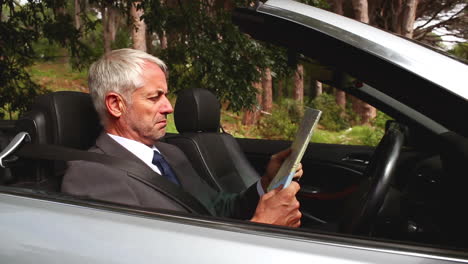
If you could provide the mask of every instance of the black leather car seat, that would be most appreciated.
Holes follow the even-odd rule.
[[[175,124],[179,134],[166,137],[166,142],[178,146],[186,155],[199,175],[203,178],[215,189],[231,192],[239,192],[244,190],[258,180],[259,176],[256,170],[252,167],[232,135],[220,131],[220,115],[221,107],[219,102],[215,95],[209,91],[204,89],[195,88],[183,90],[178,93],[175,107],[174,116]]]
[[[23,131],[29,133],[32,143],[47,144],[53,144],[82,150],[86,150],[93,145],[95,140],[102,129],[98,116],[94,108],[90,95],[86,93],[69,91],[60,91],[38,96],[28,111],[17,120],[16,129],[19,132]],[[13,167],[16,180],[21,186],[43,189],[51,191],[59,191],[62,178],[66,168],[65,162],[61,161],[31,160],[23,160],[20,162],[25,162],[24,166],[17,166]]]

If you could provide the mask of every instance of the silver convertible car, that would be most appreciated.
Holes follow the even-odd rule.
[[[207,216],[192,208],[194,213],[181,213],[151,208],[140,208],[67,195],[59,192],[66,160],[83,159],[84,152],[93,142],[100,128],[88,94],[72,92],[58,92],[39,97],[29,112],[14,122],[1,122],[0,139],[0,263],[290,263],[468,263],[468,218],[465,211],[468,197],[468,125],[463,120],[468,117],[468,66],[462,62],[408,40],[332,13],[292,1],[271,0],[254,7],[235,9],[232,19],[241,30],[256,39],[284,47],[301,59],[322,69],[315,78],[371,104],[391,117],[386,126],[386,133],[377,147],[310,143],[302,161],[305,173],[301,181],[302,190],[298,195],[304,216],[302,228],[294,229]],[[183,120],[199,117],[177,115],[178,107],[176,103],[175,118],[179,134],[168,135],[165,140],[182,148],[199,174],[218,190],[240,191],[257,179],[248,170],[261,171],[272,154],[289,146],[291,142],[278,140],[238,139],[220,131],[193,131]],[[169,196],[190,208],[191,202],[165,189]],[[213,157],[199,147],[227,148]],[[210,139],[211,144],[197,144]],[[109,164],[113,161],[102,159],[102,163]]]

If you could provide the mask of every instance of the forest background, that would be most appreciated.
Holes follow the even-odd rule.
[[[88,65],[102,55],[113,49],[129,47],[146,51],[163,59],[168,65],[170,73],[168,82],[171,92],[190,87],[201,87],[213,91],[222,103],[222,125],[225,131],[239,137],[278,139],[292,139],[295,134],[302,107],[306,105],[323,110],[323,114],[318,131],[314,135],[313,142],[375,145],[383,134],[384,123],[389,117],[367,104],[311,78],[312,68],[306,63],[290,64],[286,50],[253,40],[241,32],[231,23],[230,14],[234,8],[257,5],[256,1],[232,0],[68,0],[0,0],[0,119],[15,119],[24,111],[36,95],[50,91],[65,90],[87,91],[86,77]],[[464,60],[468,60],[468,29],[467,0],[302,0],[301,2],[331,11],[446,51]],[[170,122],[169,132],[176,132],[174,125]]]

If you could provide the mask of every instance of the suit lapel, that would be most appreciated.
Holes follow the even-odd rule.
[[[106,133],[104,132],[99,135],[96,141],[96,147],[97,147],[107,154],[113,156],[134,161],[144,165],[147,166],[144,162],[113,139]]]
[[[106,133],[103,131],[96,141],[96,146],[100,149],[106,154],[121,158],[126,159],[132,160],[141,164],[147,166],[144,162],[113,139]],[[163,156],[170,165],[180,182],[183,187],[191,188],[189,187],[193,185],[193,177],[182,177],[185,175],[190,175],[194,174],[183,168],[186,166],[180,166],[180,159],[175,155],[170,155],[174,153],[172,152],[170,147],[163,143],[157,143],[155,144]],[[156,174],[160,176],[158,173],[154,172]],[[173,185],[177,186],[176,184]]]
[[[175,152],[174,147],[165,143],[157,142],[155,145],[160,151],[163,156],[170,165],[176,175],[184,190],[196,196],[196,191],[200,189],[199,177],[193,173],[195,172],[188,162],[184,162],[184,161],[180,154]],[[110,137],[107,133],[102,132],[96,141],[96,146],[106,154],[124,159],[129,159],[144,165],[144,166],[148,166],[132,153]],[[155,174],[160,175],[155,172]]]

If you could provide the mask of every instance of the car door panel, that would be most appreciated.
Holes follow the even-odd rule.
[[[338,263],[452,263],[458,259],[441,254],[437,255],[424,248],[406,248],[397,244],[375,247],[372,241],[368,241],[350,238],[334,239],[333,235],[307,233],[307,230],[279,228],[263,225],[248,224],[241,221],[232,221],[227,225],[218,219],[201,219],[187,215],[133,209],[96,203],[84,206],[83,202],[68,205],[66,201],[45,200],[0,193],[0,224],[3,236],[0,242],[0,259],[6,263],[144,263],[152,262],[165,263],[284,263],[292,260],[296,262]]]

